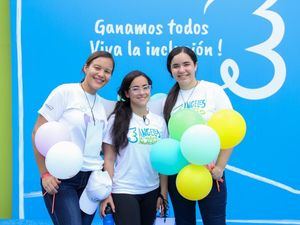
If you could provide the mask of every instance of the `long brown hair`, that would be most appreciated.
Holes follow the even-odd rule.
[[[128,140],[127,136],[129,128],[130,121],[132,117],[132,110],[130,104],[130,99],[126,96],[126,92],[128,92],[131,84],[134,79],[141,76],[145,77],[147,80],[149,85],[152,85],[152,80],[144,73],[140,71],[136,70],[129,72],[123,79],[120,87],[118,91],[118,93],[120,100],[117,102],[113,112],[112,113],[109,117],[113,115],[114,113],[115,117],[114,122],[111,131],[112,141],[115,148],[117,154],[119,154],[120,150],[128,145]]]

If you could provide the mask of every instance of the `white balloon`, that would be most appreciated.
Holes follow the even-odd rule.
[[[190,163],[198,165],[205,165],[210,163],[217,158],[220,151],[220,140],[218,135],[215,130],[210,127],[206,125],[194,125],[187,129],[183,134],[181,138],[180,145],[183,156],[187,159]]]
[[[68,131],[67,127],[60,123],[55,121],[45,123],[39,127],[35,135],[35,145],[38,151],[45,157],[47,153],[52,146],[57,143],[63,141],[69,141],[70,139],[69,131]]]
[[[80,170],[82,166],[83,162],[83,157],[82,152],[79,147],[75,144],[71,142],[66,141],[62,141],[52,146],[49,150],[46,156],[45,161],[46,167],[50,174],[60,179],[68,179],[76,175]]]

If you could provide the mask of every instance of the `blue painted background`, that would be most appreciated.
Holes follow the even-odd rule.
[[[81,69],[87,56],[92,52],[91,44],[101,40],[106,46],[122,46],[122,56],[115,56],[116,68],[110,83],[100,91],[100,95],[111,100],[116,100],[116,91],[123,76],[128,72],[134,69],[142,70],[154,79],[153,94],[167,91],[174,83],[166,69],[166,56],[148,56],[145,51],[148,41],[151,46],[168,46],[170,41],[175,45],[187,45],[193,47],[211,47],[212,55],[200,54],[197,77],[224,85],[219,69],[223,61],[229,58],[235,60],[239,67],[239,75],[237,83],[247,88],[260,88],[272,81],[274,74],[274,67],[268,59],[261,55],[245,51],[249,47],[260,44],[269,38],[273,29],[270,21],[252,13],[264,3],[270,3],[270,9],[281,17],[285,27],[283,38],[274,50],[283,58],[286,69],[286,77],[281,88],[271,96],[253,100],[245,98],[227,88],[225,90],[229,96],[236,110],[244,116],[248,126],[247,134],[244,140],[235,150],[230,160],[230,165],[294,188],[296,193],[291,192],[270,184],[231,171],[227,172],[229,194],[227,219],[269,219],[278,220],[283,219],[300,220],[299,188],[300,189],[298,160],[299,156],[299,134],[300,116],[299,77],[300,72],[298,60],[300,31],[298,22],[299,1],[287,0],[216,0],[211,2],[204,14],[204,7],[211,1],[201,0],[163,0],[140,1],[134,0],[121,0],[107,1],[91,0],[87,1],[71,0],[60,1],[54,0],[35,1],[29,0],[22,2],[22,35],[23,77],[24,117],[24,191],[26,196],[30,193],[40,191],[39,176],[31,145],[31,131],[37,116],[37,111],[53,88],[62,83],[79,82],[83,76]],[[103,19],[106,24],[162,24],[162,35],[145,35],[96,34],[95,29],[95,21]],[[19,217],[18,185],[18,167],[19,132],[18,119],[18,90],[16,46],[13,45],[13,57],[14,145],[14,218]],[[41,197],[25,198],[25,219],[42,219],[48,217]],[[191,18],[193,24],[208,25],[208,34],[170,34],[168,23],[173,19],[177,24],[186,25]],[[16,1],[11,2],[12,27],[12,43],[16,43]],[[128,40],[141,49],[141,56],[129,56],[127,48]],[[218,45],[221,38],[223,45]]]

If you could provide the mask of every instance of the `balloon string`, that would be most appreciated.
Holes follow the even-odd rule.
[[[52,201],[52,205],[51,214],[54,214],[55,198],[55,194],[53,194]],[[43,194],[44,197],[48,192],[46,190]]]
[[[218,192],[220,192],[220,186],[218,180],[216,180],[216,183]]]
[[[55,199],[55,194],[53,194],[52,208],[51,212],[53,215],[54,211]]]
[[[218,192],[220,192],[220,186],[219,182],[223,183],[225,181],[221,178],[217,180],[215,180],[216,182]],[[209,165],[207,166],[211,173],[212,169],[216,166],[213,165]]]

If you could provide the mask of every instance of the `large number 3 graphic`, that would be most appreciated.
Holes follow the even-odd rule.
[[[136,132],[136,127],[132,128],[130,128],[128,132],[128,136],[126,137],[128,137],[128,141],[132,143],[136,143],[138,141],[137,130]]]
[[[286,66],[284,61],[280,55],[273,50],[281,41],[284,35],[285,27],[284,23],[280,15],[273,11],[267,10],[278,0],[267,0],[252,14],[262,17],[271,22],[272,26],[272,32],[269,38],[265,41],[259,44],[246,49],[247,51],[255,53],[261,55],[265,57],[273,63],[274,69],[274,75],[272,80],[266,85],[260,88],[252,89],[241,86],[236,82],[239,76],[239,68],[237,63],[232,59],[228,59],[224,60],[221,66],[220,70],[221,76],[224,82],[223,88],[228,88],[234,93],[242,98],[255,100],[269,97],[276,93],[282,86],[285,81],[286,75]],[[215,1],[213,0],[208,0],[206,4],[204,9],[204,13],[205,13],[209,5]],[[228,73],[230,68],[232,71],[232,76]]]

